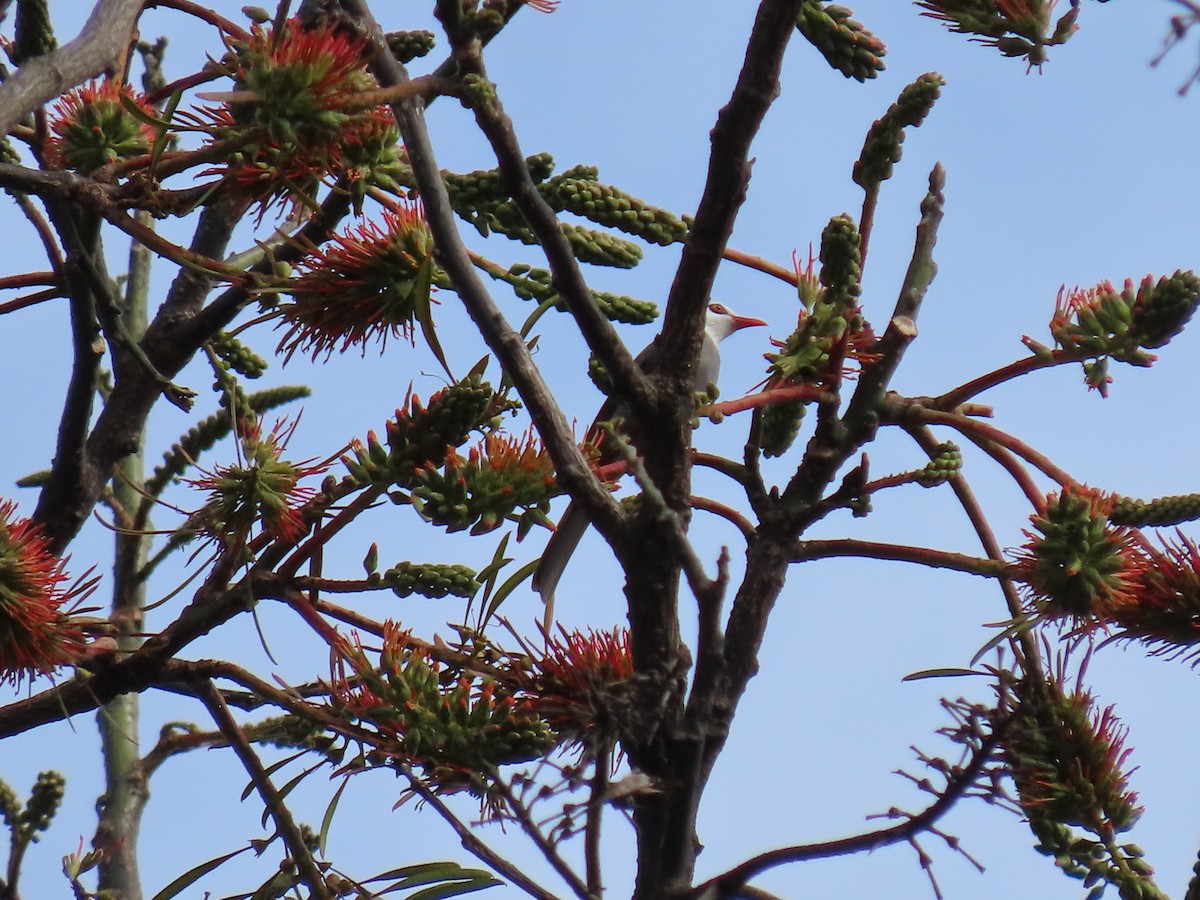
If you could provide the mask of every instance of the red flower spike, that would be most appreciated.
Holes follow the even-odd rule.
[[[56,102],[50,124],[51,136],[46,140],[45,152],[47,163],[56,168],[67,168],[86,174],[111,163],[148,154],[157,137],[157,129],[126,108],[126,102],[132,102],[148,117],[156,116],[156,112],[140,93],[113,80],[106,79],[100,82],[93,81],[65,95]]]
[[[65,604],[82,600],[95,587],[96,579],[77,581],[66,589],[65,561],[48,550],[49,541],[37,526],[28,519],[13,517],[17,506],[11,500],[0,503],[0,683],[9,682],[18,687],[26,677],[52,673],[74,661],[85,648],[85,639],[81,629],[61,610]]]
[[[203,478],[188,481],[192,486],[211,492],[207,504],[193,516],[193,521],[203,532],[220,541],[245,541],[256,522],[271,536],[286,542],[295,542],[308,530],[300,514],[302,507],[317,493],[311,488],[298,486],[301,479],[324,472],[328,466],[308,460],[298,463],[289,462],[281,457],[297,423],[280,420],[266,437],[262,437],[260,427],[256,424],[242,437],[243,461],[231,466],[218,466]]]
[[[1151,647],[1151,653],[1172,658],[1183,656],[1189,658],[1193,666],[1200,662],[1200,552],[1195,541],[1178,532],[1178,542],[1166,542],[1163,550],[1149,549],[1147,562],[1122,602],[1113,607],[1111,619],[1120,631],[1109,640],[1139,641]]]
[[[634,718],[632,691],[634,672],[629,634],[626,629],[618,628],[611,631],[577,631],[549,640],[544,656],[536,663],[540,676],[538,689],[529,694],[525,702],[543,716],[560,734],[560,739],[570,742],[584,740],[602,727],[620,727],[619,723]]]
[[[1134,529],[1110,525],[1108,518],[1114,498],[1099,490],[1082,486],[1068,486],[1060,493],[1047,496],[1045,515],[1032,517],[1033,529],[1024,532],[1029,540],[1015,554],[1014,577],[1022,582],[1036,614],[1050,618],[1070,618],[1078,620],[1082,629],[1110,621],[1117,607],[1127,602],[1148,563],[1146,556],[1136,541]]]
[[[315,359],[358,345],[365,351],[367,342],[378,338],[382,349],[391,335],[412,341],[413,325],[422,304],[428,302],[433,270],[433,240],[419,204],[399,205],[383,211],[383,226],[371,222],[332,238],[331,246],[313,251],[300,265],[305,271],[285,287],[294,302],[280,305],[284,321],[289,327],[276,350],[289,359],[298,349]]]

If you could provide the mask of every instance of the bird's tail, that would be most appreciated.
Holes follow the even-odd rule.
[[[555,590],[567,565],[589,524],[589,520],[582,507],[572,502],[566,508],[547,544],[532,579],[532,588],[540,594],[545,607],[544,628],[548,640],[554,617]]]

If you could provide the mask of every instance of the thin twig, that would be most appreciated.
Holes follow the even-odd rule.
[[[274,786],[268,773],[240,727],[234,719],[223,699],[210,680],[205,680],[199,684],[198,695],[243,765],[260,795],[277,828],[300,875],[316,900],[334,900],[300,830],[287,807],[282,796]]]

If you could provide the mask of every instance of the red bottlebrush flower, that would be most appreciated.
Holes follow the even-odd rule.
[[[1145,555],[1136,543],[1134,530],[1111,525],[1108,518],[1114,498],[1094,488],[1068,486],[1059,494],[1048,495],[1045,515],[1032,517],[1033,530],[1024,531],[1029,540],[1016,552],[1013,576],[1023,583],[1037,615],[1049,618],[1070,618],[1081,620],[1081,627],[1110,621],[1116,607],[1127,602],[1147,563]]]
[[[588,740],[602,732],[613,738],[618,738],[637,716],[633,694],[634,671],[628,630],[620,628],[610,631],[575,631],[549,641],[544,656],[536,662],[539,683],[526,702],[543,715],[560,734],[560,738],[571,742]]]
[[[379,735],[378,750],[422,769],[437,793],[466,790],[488,798],[488,781],[485,772],[494,766],[537,758],[552,744],[552,735],[546,723],[504,687],[489,679],[466,672],[449,679],[427,649],[412,642],[410,634],[391,621],[385,623],[384,641],[377,665],[373,664],[361,646],[343,642],[333,678],[331,698],[336,710]],[[347,677],[347,664],[355,677]]]
[[[383,227],[372,222],[332,238],[331,246],[313,251],[300,265],[305,271],[284,288],[294,301],[280,305],[284,320],[289,326],[278,347],[288,360],[298,350],[311,354],[313,359],[358,345],[365,349],[367,342],[378,337],[383,348],[389,335],[412,339],[413,323],[421,306],[429,302],[433,273],[433,240],[418,203],[385,209]]]
[[[53,134],[47,140],[45,150],[47,162],[57,168],[66,168],[88,174],[105,165],[149,153],[157,135],[155,127],[137,116],[126,107],[125,102],[132,102],[148,116],[155,116],[156,112],[143,96],[128,86],[107,79],[100,82],[93,81],[60,98],[55,104],[50,125]]]
[[[14,517],[16,506],[11,500],[0,503],[0,683],[9,682],[19,687],[25,677],[52,673],[76,660],[86,644],[82,630],[70,620],[62,608],[69,602],[82,600],[95,587],[96,579],[80,580],[65,589],[65,561],[48,550],[49,542],[38,526],[27,519]]]
[[[1138,641],[1151,647],[1151,653],[1171,658],[1182,656],[1190,658],[1193,665],[1200,663],[1200,552],[1195,541],[1178,532],[1178,543],[1167,542],[1163,550],[1147,549],[1147,562],[1123,601],[1112,609],[1112,620],[1119,630],[1110,640]]]
[[[1143,811],[1128,783],[1130,771],[1125,770],[1131,750],[1123,745],[1128,732],[1109,707],[1097,712],[1092,694],[1079,688],[1068,694],[1063,692],[1060,683],[1035,681],[1018,685],[1012,716],[1003,732],[1002,743],[1021,806],[1037,834],[1039,822],[1082,827],[1104,838],[1131,829]]]
[[[208,97],[225,100],[224,106],[207,109],[197,118],[216,140],[240,140],[245,145],[226,166],[209,171],[224,175],[231,192],[252,204],[261,204],[260,216],[282,197],[303,204],[326,174],[345,173],[356,188],[355,200],[360,203],[363,182],[395,188],[393,176],[400,161],[397,145],[400,137],[389,107],[361,108],[359,96],[377,86],[367,69],[371,49],[365,39],[329,21],[307,28],[292,18],[279,32],[256,25],[248,43],[230,42],[232,64],[228,69],[236,90]]]
[[[367,69],[369,46],[364,38],[332,22],[322,22],[313,27],[303,27],[298,18],[292,18],[279,32],[256,25],[247,44],[230,43],[234,61],[232,75],[238,97],[230,101],[229,110],[236,124],[262,129],[270,139],[281,146],[337,137],[351,114],[346,109],[354,105],[355,95],[377,86]]]
[[[326,466],[309,460],[293,463],[283,459],[282,454],[296,426],[296,422],[286,425],[281,419],[266,437],[261,437],[261,427],[256,423],[241,437],[241,448],[244,458],[234,466],[219,466],[202,478],[188,481],[193,486],[210,492],[209,500],[201,510],[192,516],[192,521],[201,531],[222,542],[244,542],[257,522],[271,536],[287,542],[295,542],[306,532],[306,526],[300,514],[302,506],[315,495],[315,489],[299,486],[300,479],[325,472]]]

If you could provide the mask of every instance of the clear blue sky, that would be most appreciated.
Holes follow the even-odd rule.
[[[1080,33],[1038,72],[949,33],[905,2],[861,3],[855,14],[888,42],[887,72],[866,86],[846,81],[797,36],[790,51],[781,95],[756,143],[753,181],[732,245],[784,265],[818,238],[830,215],[860,210],[861,192],[848,177],[868,126],[920,72],[939,70],[948,82],[927,123],[909,134],[895,178],[884,187],[864,285],[863,310],[880,327],[887,320],[907,262],[928,170],[939,160],[947,169],[946,216],[935,255],[940,268],[895,388],[932,395],[1026,353],[1020,335],[1043,339],[1058,287],[1166,273],[1200,264],[1196,211],[1200,188],[1200,100],[1175,93],[1197,59],[1191,42],[1153,69],[1173,3],[1084,0]],[[986,697],[983,683],[900,682],[905,674],[933,666],[965,666],[1005,613],[998,591],[973,578],[860,561],[828,561],[795,570],[775,613],[756,679],[702,809],[700,873],[710,875],[770,847],[829,839],[878,826],[865,818],[897,805],[915,811],[926,803],[893,769],[921,773],[908,746],[953,753],[935,740],[941,693]],[[754,4],[568,0],[551,16],[524,11],[486,58],[526,153],[550,151],[560,165],[597,164],[603,180],[678,213],[694,210],[707,164],[707,133],[734,84]],[[989,394],[999,425],[1028,440],[1088,484],[1145,497],[1196,490],[1200,329],[1179,337],[1150,371],[1117,367],[1110,400],[1086,393],[1077,367],[1056,370]],[[1090,682],[1131,728],[1133,782],[1148,810],[1130,838],[1144,847],[1167,895],[1182,896],[1200,841],[1200,774],[1191,763],[1200,721],[1196,676],[1185,664],[1145,658],[1137,650],[1105,649],[1093,662]],[[236,801],[245,777],[230,755],[213,751],[171,761],[155,780],[142,847],[148,896],[188,866],[257,837],[258,800]],[[315,386],[292,447],[297,457],[322,456],[383,423],[412,381],[423,397],[441,386],[430,356],[395,345],[384,359],[348,357],[313,367],[299,358],[266,380]],[[1032,835],[1015,816],[966,802],[941,824],[988,868],[983,876],[933,838],[923,841],[947,898],[1078,898],[1084,891],[1031,849]],[[3,453],[5,483],[43,466],[50,451],[68,351],[62,306],[21,312],[0,322],[0,356],[9,368],[8,420],[23,430]],[[56,860],[92,831],[97,779],[93,722],[82,719],[0,744],[0,775],[22,792],[42,767],[68,773],[68,809],[28,858],[25,895],[66,896]],[[352,781],[330,844],[332,859],[354,874],[463,853],[434,815],[389,810],[402,785],[384,774]],[[910,847],[779,870],[759,883],[783,896],[925,898],[933,895]],[[831,516],[820,535],[871,537],[976,551],[966,520],[943,493],[907,490],[878,497],[868,519]],[[379,541],[383,559],[485,560],[492,548],[449,541],[402,510],[384,510],[348,539],[325,569],[354,577],[367,542]],[[592,537],[559,589],[560,616],[567,625],[610,626],[624,620],[620,587],[603,545]],[[797,313],[793,291],[759,273],[725,265],[713,295],[786,336]],[[545,321],[541,354],[568,413],[586,422],[594,409],[568,319]],[[440,100],[429,114],[441,166],[462,171],[492,164],[464,109]],[[1005,547],[1018,544],[1030,510],[1021,495],[982,459],[969,457],[969,471]],[[326,655],[280,610],[262,609],[259,616],[286,679],[320,675]],[[168,71],[179,76],[219,49],[212,31],[160,10],[144,19],[143,36],[169,34]],[[598,271],[594,286],[654,299],[664,298],[679,251],[652,249],[633,273]],[[722,395],[735,397],[760,381],[767,334],[746,332],[726,345]],[[437,314],[453,365],[462,372],[482,355],[448,295]],[[359,608],[433,627],[460,614],[452,607],[372,597]],[[261,671],[271,670],[247,621],[188,654],[234,653]],[[871,450],[873,476],[918,466],[916,448],[887,434]],[[608,826],[611,896],[623,896],[633,849],[614,815]],[[149,745],[164,720],[203,720],[202,709],[147,696],[142,736]],[[697,445],[737,454],[747,422],[737,417],[698,432]],[[106,565],[106,534],[96,526],[73,548],[73,570]],[[207,885],[215,896],[251,887],[263,867],[232,866]],[[729,528],[701,521],[696,542],[707,559],[738,538]],[[318,823],[330,788],[319,775],[303,788],[309,821]],[[183,416],[167,408],[153,419],[160,447],[185,427]],[[400,6],[376,3],[385,28],[419,27]],[[513,597],[507,614],[526,622],[540,611],[534,596]],[[90,4],[57,9],[65,41]],[[526,248],[488,247],[496,258],[536,260]],[[7,275],[38,256],[32,244],[5,265]],[[11,242],[23,228],[13,208],[4,207]],[[522,561],[540,552],[536,535],[517,549]],[[515,322],[525,309],[498,290]],[[210,376],[192,369],[190,385],[203,390]],[[232,18],[241,2],[213,4]],[[629,332],[638,347],[652,332]]]

